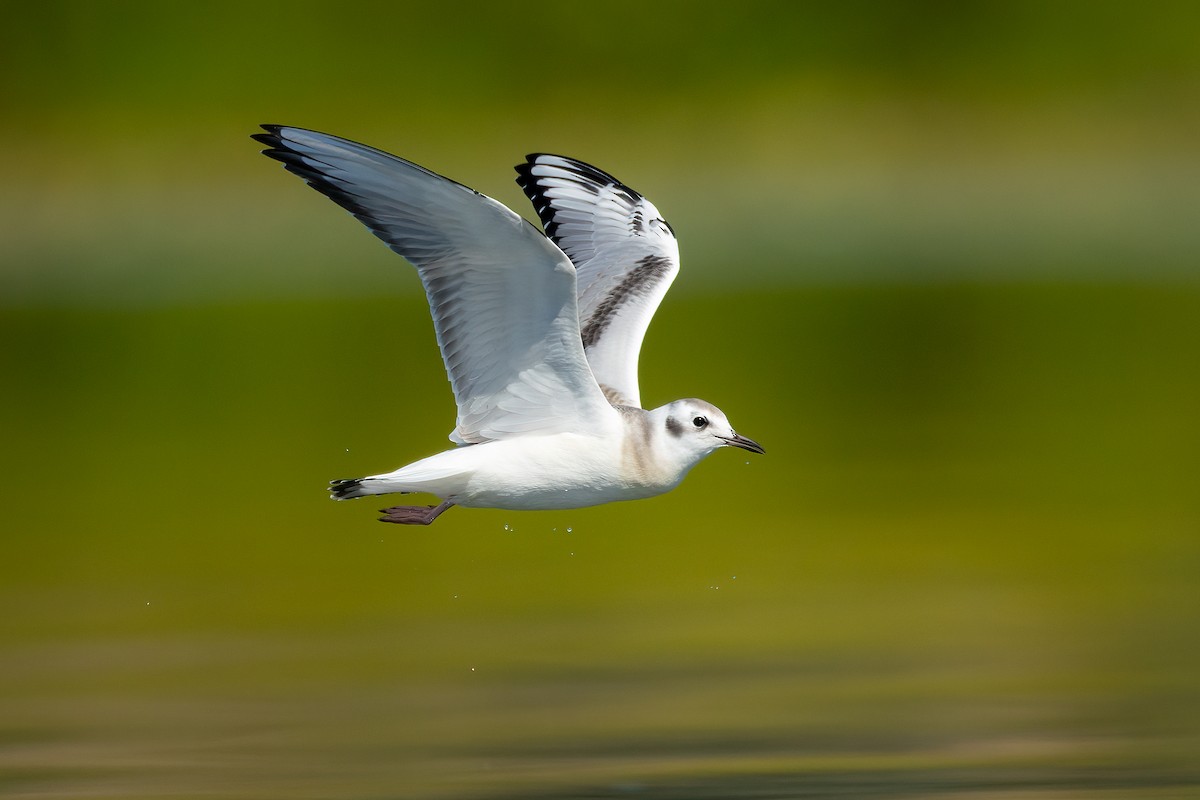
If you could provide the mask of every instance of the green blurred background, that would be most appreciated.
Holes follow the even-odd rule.
[[[5,520],[0,546],[0,793],[7,797],[173,798],[888,797],[1200,797],[1200,146],[1200,7],[1193,3],[1022,2],[814,4],[498,4],[7,2],[0,37],[0,309]],[[376,502],[331,504],[322,490],[327,479],[386,470],[444,447],[454,414],[420,288],[411,270],[334,206],[262,156],[248,136],[261,121],[319,128],[399,153],[532,215],[510,169],[529,151],[563,152],[595,163],[651,197],[679,233],[685,269],[653,325],[642,357],[643,395],[651,405],[694,394],[717,402],[769,455],[718,452],[669,496],[554,514],[456,509],[420,531],[374,523]]]

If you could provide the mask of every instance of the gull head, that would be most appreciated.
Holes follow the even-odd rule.
[[[674,459],[681,463],[693,464],[721,447],[735,447],[761,454],[766,451],[756,442],[735,432],[724,413],[712,404],[702,400],[691,398],[675,401],[650,412],[652,422],[660,428],[655,435],[662,448]]]

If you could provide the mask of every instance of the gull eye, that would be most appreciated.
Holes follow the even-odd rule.
[[[704,416],[698,416],[693,419],[693,425],[698,429],[702,429],[708,425],[708,419]]]

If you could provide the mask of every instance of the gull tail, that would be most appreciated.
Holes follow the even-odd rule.
[[[330,482],[329,491],[333,499],[340,500],[352,499],[371,495],[384,493],[390,490],[370,486],[368,478],[358,478],[354,479],[339,479]]]
[[[368,496],[392,493],[409,494],[414,490],[399,485],[385,476],[371,476],[362,478],[334,480],[330,482],[329,491],[332,499],[339,500],[355,499]]]
[[[385,474],[331,481],[329,491],[333,499],[341,500],[392,493],[427,493],[444,498],[459,494],[466,482],[470,472],[470,464],[463,464],[464,453],[475,448],[466,447],[438,454]]]
[[[329,490],[332,498],[338,500],[351,499],[363,496],[370,493],[362,491],[362,479],[338,479],[330,482]]]

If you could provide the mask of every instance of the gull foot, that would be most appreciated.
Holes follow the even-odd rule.
[[[449,501],[445,501],[436,506],[398,506],[380,510],[384,515],[378,521],[408,525],[429,525],[442,513],[455,504]]]

